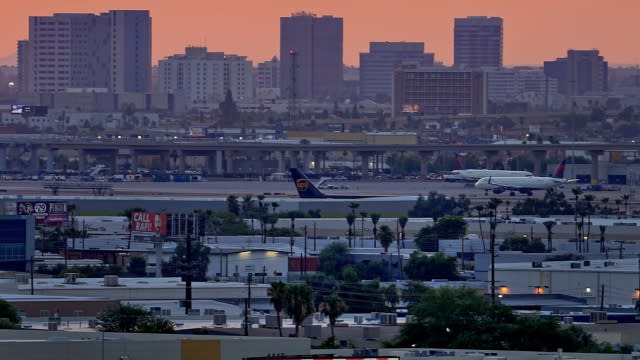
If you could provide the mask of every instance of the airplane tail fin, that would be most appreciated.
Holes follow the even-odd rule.
[[[326,198],[327,196],[318,189],[316,187],[298,168],[291,168],[290,171],[295,186],[297,191],[300,198]]]
[[[455,169],[453,170],[460,170],[464,169],[463,159],[461,154],[457,153],[455,153],[454,159],[455,165]]]
[[[562,179],[564,178],[564,174],[566,162],[566,160],[567,159],[563,160],[562,161],[557,167],[553,177],[556,178]]]

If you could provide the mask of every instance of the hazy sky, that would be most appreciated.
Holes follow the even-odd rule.
[[[28,15],[50,15],[56,12],[87,12],[96,13],[113,9],[150,9],[153,20],[153,62],[170,55],[183,52],[186,45],[205,45],[212,51],[220,51],[248,56],[255,63],[266,60],[279,53],[279,18],[301,10],[344,18],[344,63],[358,66],[360,52],[367,52],[369,41],[425,41],[427,51],[436,53],[436,60],[451,64],[453,56],[453,18],[476,15],[504,17],[504,61],[505,65],[524,64],[538,64],[565,55],[567,49],[598,49],[610,64],[640,64],[640,49],[638,23],[640,0],[344,0],[12,0],[3,6],[0,36],[0,58],[16,53],[16,40],[28,37]]]

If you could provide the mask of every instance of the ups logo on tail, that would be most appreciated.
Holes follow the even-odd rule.
[[[309,181],[306,179],[300,179],[296,180],[295,184],[298,191],[306,191],[309,187]]]

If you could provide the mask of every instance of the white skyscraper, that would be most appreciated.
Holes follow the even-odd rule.
[[[227,90],[230,90],[235,101],[242,102],[251,99],[253,90],[252,63],[243,56],[233,55],[226,55],[221,52],[208,52],[206,47],[187,47],[184,54],[177,54],[164,59],[159,62],[159,88],[162,92],[171,93],[180,93],[184,95],[187,108],[194,109],[210,110],[218,107],[219,103],[224,99]]]

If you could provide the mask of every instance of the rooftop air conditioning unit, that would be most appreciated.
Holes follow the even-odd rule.
[[[104,285],[107,287],[117,287],[119,283],[119,279],[117,275],[105,275],[104,278]]]
[[[542,262],[540,261],[533,261],[532,264],[532,268],[542,268]]]
[[[64,283],[67,284],[75,284],[77,283],[77,279],[79,276],[79,274],[77,273],[65,273],[65,278]]]

